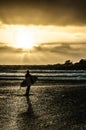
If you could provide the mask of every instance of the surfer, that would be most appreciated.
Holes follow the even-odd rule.
[[[27,86],[25,96],[29,96],[30,88],[31,85],[33,81],[32,82],[32,77],[30,73],[29,74],[29,70],[28,69],[25,75],[26,82]]]

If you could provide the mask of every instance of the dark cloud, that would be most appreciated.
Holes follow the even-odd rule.
[[[43,43],[45,44],[41,44],[40,46],[36,47],[34,47],[34,52],[46,52],[44,53],[48,52],[53,53],[56,55],[57,54],[63,55],[67,55],[70,56],[68,55],[75,56],[73,55],[78,56],[82,56],[82,54],[85,58],[86,47],[86,43],[49,43],[51,44],[47,43]]]
[[[26,51],[20,48],[17,48],[19,49],[9,46],[5,45],[7,44],[1,43],[0,44],[0,53],[22,53],[26,52]]]
[[[86,15],[85,17],[86,11],[86,0],[51,0],[53,1],[47,0],[4,0],[0,0],[0,20],[5,23],[10,24],[35,24],[52,25],[86,25]]]

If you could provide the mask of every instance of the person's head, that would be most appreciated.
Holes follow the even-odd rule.
[[[29,70],[27,70],[27,74],[29,74]]]

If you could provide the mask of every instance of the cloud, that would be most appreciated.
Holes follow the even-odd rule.
[[[41,53],[39,54],[45,55],[47,53],[51,53],[57,55],[55,54],[66,55],[75,55],[79,56],[77,55],[83,55],[81,54],[85,55],[86,49],[86,43],[58,43],[60,42],[56,43],[56,42],[54,43],[43,43],[37,46],[34,46],[31,50],[27,50],[19,48],[12,47],[10,46],[5,45],[7,44],[1,43],[0,44],[0,53],[6,53],[11,54],[9,53],[18,54],[24,54],[25,56],[29,54],[31,55],[35,55],[37,53]]]
[[[4,43],[0,43],[0,53],[9,53],[7,54],[12,53],[25,53],[26,51],[20,48],[17,48],[19,49],[9,46],[8,46]]]
[[[47,25],[82,25],[86,25],[86,15],[85,17],[86,11],[86,1],[84,0],[56,0],[52,1],[48,0],[2,0],[0,2],[0,21],[4,22],[2,23],[13,24],[35,24],[40,25],[38,24]]]
[[[37,52],[43,52],[47,53],[45,52],[54,53],[56,55],[57,54],[64,55],[68,56],[66,55],[71,56],[76,56],[77,54],[77,57],[81,55],[81,56],[85,56],[86,48],[86,43],[49,43],[51,44],[47,43],[45,43],[38,46],[39,47],[34,47],[34,51]]]
[[[45,65],[47,62],[47,64],[52,63],[50,64],[55,63],[63,63],[67,60],[69,59],[74,62],[79,61],[79,60],[85,58],[86,60],[86,54],[85,56],[86,50],[86,43],[43,43],[37,47],[33,47],[35,48],[33,50],[34,54],[38,55],[38,58],[41,59],[41,63],[44,63],[45,61]]]
[[[70,59],[70,60],[75,62],[80,60],[81,59],[86,59],[86,43],[43,43],[38,46],[36,46],[31,50],[30,51],[28,50],[19,49],[9,46],[6,45],[8,44],[0,43],[0,64],[48,64],[63,63],[67,60]]]

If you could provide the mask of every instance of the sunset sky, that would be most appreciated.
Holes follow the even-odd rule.
[[[70,59],[72,62],[76,62],[80,60],[81,59],[86,59],[86,0],[0,0],[0,64],[33,64],[49,64],[64,63],[65,61]]]

